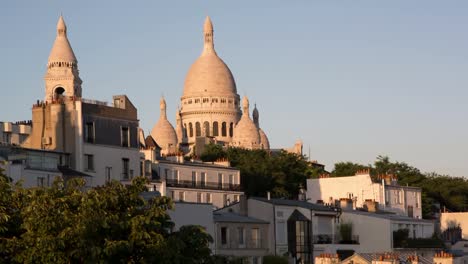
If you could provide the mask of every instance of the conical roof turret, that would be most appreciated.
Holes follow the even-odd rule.
[[[77,60],[67,37],[67,28],[63,16],[60,16],[57,25],[57,35],[49,56],[48,62],[49,66],[54,63],[66,63],[66,65],[76,64]]]

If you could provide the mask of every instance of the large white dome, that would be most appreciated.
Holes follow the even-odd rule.
[[[234,78],[229,68],[217,54],[214,48],[213,33],[213,26],[209,17],[207,17],[204,26],[204,48],[201,55],[192,65],[187,73],[184,85],[184,92],[182,98],[196,96],[194,97],[211,96],[232,96],[236,97],[237,91]]]

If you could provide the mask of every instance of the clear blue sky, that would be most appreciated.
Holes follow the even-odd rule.
[[[55,37],[55,26],[61,11],[68,26],[68,35],[79,62],[84,97],[109,101],[114,94],[126,94],[138,108],[141,125],[147,133],[159,118],[159,98],[163,93],[168,103],[168,114],[173,123],[186,72],[202,50],[202,27],[205,16],[210,15],[214,24],[216,49],[235,75],[239,95],[246,95],[259,106],[261,127],[268,133],[272,147],[288,147],[298,138],[303,140],[305,154],[310,149],[311,157],[325,164],[329,170],[335,162],[344,161],[371,163],[377,155],[388,155],[394,160],[405,161],[427,172],[433,171],[456,176],[468,175],[468,1],[409,1],[405,0],[377,1],[182,1],[3,1],[0,5],[0,77],[1,81],[0,120],[9,121],[31,119],[31,104],[44,96],[43,77],[48,56]]]

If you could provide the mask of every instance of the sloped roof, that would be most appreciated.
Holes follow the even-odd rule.
[[[368,263],[372,263],[372,259],[373,260],[377,259],[380,255],[386,254],[383,252],[379,253],[356,253],[353,255],[342,261],[343,263],[357,256],[360,257]],[[401,264],[402,263],[407,263],[408,258],[416,255],[412,252],[399,252],[400,253],[397,253]],[[418,255],[419,261],[418,263],[425,264],[433,264],[433,262],[431,259]]]
[[[279,199],[275,198],[271,199],[268,200],[267,198],[259,197],[251,197],[251,199],[252,199],[272,204],[276,205],[285,206],[291,206],[304,208],[317,211],[322,211],[333,212],[336,211],[332,208],[325,206],[304,201],[297,200]]]

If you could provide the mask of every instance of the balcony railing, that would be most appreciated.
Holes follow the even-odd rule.
[[[312,240],[313,244],[359,244],[359,236],[357,235],[352,235],[351,237],[347,238],[342,238],[342,236],[338,234],[333,235],[329,234],[320,234],[318,235],[313,235]]]
[[[240,185],[238,184],[233,184],[225,183],[221,184],[217,182],[211,182],[191,181],[183,180],[167,179],[165,184],[169,187],[191,188],[202,189],[217,190],[236,191],[240,191],[241,189]]]

